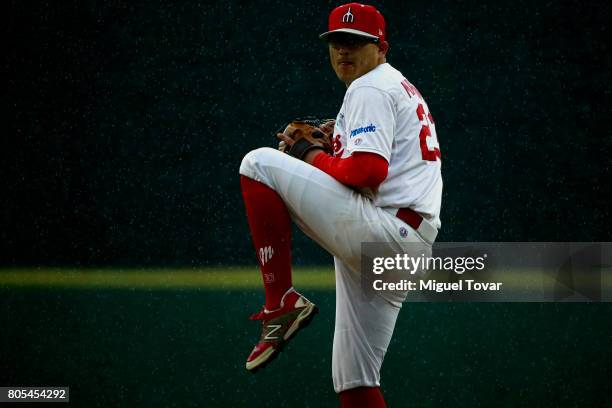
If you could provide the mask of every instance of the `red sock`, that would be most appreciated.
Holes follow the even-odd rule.
[[[359,387],[344,391],[339,394],[341,408],[386,408],[386,404],[379,387]]]
[[[290,216],[285,204],[276,192],[262,183],[241,175],[241,187],[249,225],[253,241],[263,278],[266,297],[265,307],[269,310],[277,309],[280,305],[281,298],[292,285],[291,274],[291,231]]]

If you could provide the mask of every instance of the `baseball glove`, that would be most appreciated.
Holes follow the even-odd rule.
[[[333,151],[332,141],[333,131],[333,119],[322,119],[311,117],[296,119],[283,126],[276,132],[276,136],[280,141],[279,146],[279,150],[287,153],[294,157],[303,160],[307,152],[315,148],[321,148],[326,152],[331,154]]]

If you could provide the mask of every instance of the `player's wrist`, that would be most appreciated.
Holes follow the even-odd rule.
[[[292,156],[301,160],[305,161],[308,154],[314,150],[318,151],[323,149],[318,143],[316,144],[305,138],[303,138],[294,142],[288,152]]]
[[[307,151],[303,158],[303,160],[307,163],[312,165],[319,154],[324,153],[324,149],[314,146],[311,150]]]

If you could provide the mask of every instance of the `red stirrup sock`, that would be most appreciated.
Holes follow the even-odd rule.
[[[265,306],[267,310],[273,310],[280,307],[281,298],[292,285],[291,268],[291,231],[290,216],[286,206],[278,194],[272,189],[262,183],[241,175],[241,187],[251,234],[262,274],[265,289],[266,299]]]
[[[379,387],[359,387],[344,391],[339,394],[341,408],[386,408],[386,404]]]

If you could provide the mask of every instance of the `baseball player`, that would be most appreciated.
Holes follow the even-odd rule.
[[[334,256],[336,283],[336,315],[332,362],[333,385],[343,407],[386,407],[380,388],[380,369],[392,335],[402,300],[382,292],[366,298],[361,285],[361,242],[382,242],[405,247],[412,242],[432,246],[439,228],[442,187],[440,151],[433,118],[421,94],[399,71],[385,61],[388,48],[384,18],[375,7],[352,2],[335,8],[329,16],[329,29],[319,37],[327,42],[331,64],[337,76],[348,87],[342,105],[333,125],[333,154],[327,154],[316,144],[303,139],[298,142],[281,133],[277,136],[289,146],[288,154],[269,148],[261,148],[247,153],[240,166],[241,186],[249,224],[265,287],[265,307],[251,319],[262,321],[261,337],[247,359],[246,368],[253,371],[265,366],[297,332],[308,324],[317,311],[316,306],[293,288],[291,277],[291,246],[290,225],[291,219],[309,236]]]

